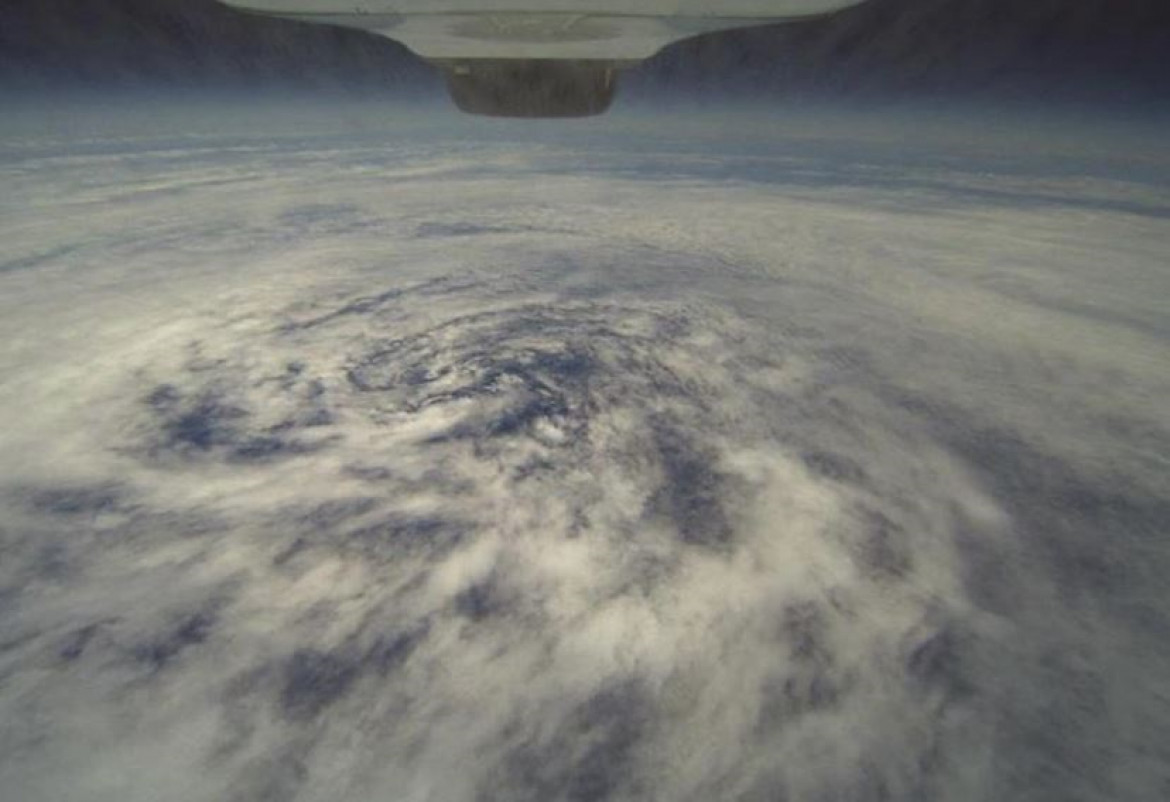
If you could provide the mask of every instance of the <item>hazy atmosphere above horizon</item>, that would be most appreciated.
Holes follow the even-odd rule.
[[[570,121],[464,115],[448,99],[451,66],[364,31],[241,14],[206,0],[15,0],[0,10],[0,766],[3,802],[424,801],[876,802],[880,800],[1144,802],[1170,795],[1170,155],[1165,143],[1170,44],[1167,4],[1137,0],[874,0],[821,19],[699,35],[622,69],[609,113]]]

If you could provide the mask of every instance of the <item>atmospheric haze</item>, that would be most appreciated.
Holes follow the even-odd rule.
[[[13,114],[0,137],[0,797],[22,802],[84,800],[1153,800],[1170,792],[1170,640],[1167,629],[1170,420],[1170,165],[1154,129],[965,107],[949,112],[794,109],[786,119],[739,108],[721,115],[621,112],[606,122],[476,125],[445,109],[282,105],[245,110],[226,102]]]

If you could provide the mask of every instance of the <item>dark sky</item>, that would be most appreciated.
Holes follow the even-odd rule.
[[[698,93],[741,91],[766,95],[1040,97],[1161,101],[1170,95],[1170,0],[871,0],[867,4],[825,20],[704,36],[669,48],[631,77],[635,86],[655,91]],[[438,87],[438,78],[397,44],[365,33],[243,16],[207,0],[3,0],[0,13],[0,86],[51,91],[59,87],[110,88],[281,88],[428,93]]]

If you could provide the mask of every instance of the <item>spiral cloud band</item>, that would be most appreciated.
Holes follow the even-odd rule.
[[[715,157],[703,143],[432,142],[416,131],[394,144],[375,137],[93,139],[69,145],[10,138],[4,157],[0,410],[10,424],[0,436],[0,784],[17,799],[790,800],[1141,798],[1167,780],[1164,616],[1165,461],[1166,317],[1151,298],[1168,288],[1157,263],[1170,206],[1164,185],[1115,176],[1022,175],[986,154],[911,162],[877,134],[813,147],[799,137]],[[1108,293],[1095,269],[1105,259],[1149,293]]]

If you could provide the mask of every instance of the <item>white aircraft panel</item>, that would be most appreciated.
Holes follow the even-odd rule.
[[[362,2],[347,0],[224,0],[228,5],[271,13],[312,14],[404,14],[555,13],[623,16],[785,19],[827,13],[858,4],[862,0],[366,0]]]
[[[397,40],[425,58],[435,59],[477,58],[643,60],[673,41],[702,32],[822,14],[857,4],[861,0],[724,0],[718,3],[695,0],[369,0],[359,4],[343,0],[225,0],[226,4],[248,11],[304,20],[367,29]]]
[[[225,4],[254,13],[364,29],[392,38],[443,69],[459,106],[484,113],[539,115],[599,114],[613,97],[612,72],[649,58],[670,43],[704,32],[799,19],[831,13],[864,1],[860,0],[609,0],[363,0],[222,0]]]

